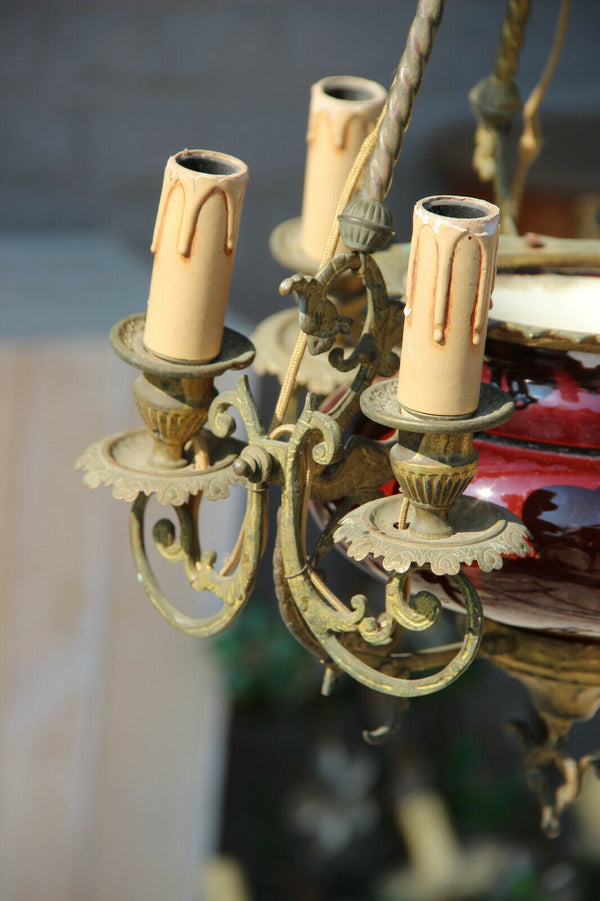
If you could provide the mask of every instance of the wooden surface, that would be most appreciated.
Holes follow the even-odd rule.
[[[4,901],[154,901],[194,899],[198,865],[215,846],[225,750],[226,705],[221,678],[208,646],[173,631],[154,611],[137,584],[129,554],[127,531],[128,504],[114,501],[108,489],[85,490],[72,462],[86,446],[103,435],[139,424],[130,389],[134,374],[114,357],[105,339],[25,343],[17,340],[0,343],[0,407],[3,425],[0,447],[0,574],[0,898]]]

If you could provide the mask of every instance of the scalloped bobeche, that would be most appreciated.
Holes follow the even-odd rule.
[[[228,497],[230,488],[236,481],[233,464],[239,452],[240,442],[230,439],[220,443],[219,459],[215,460],[212,454],[213,466],[202,472],[195,470],[193,462],[183,469],[162,471],[148,468],[146,463],[152,440],[151,436],[144,428],[114,435],[97,442],[88,447],[75,464],[75,469],[84,471],[84,484],[92,489],[102,484],[112,488],[113,497],[132,503],[141,492],[148,496],[154,493],[159,504],[176,506],[185,503],[187,496],[202,493],[209,501]],[[210,433],[206,433],[209,437],[209,445],[218,445]]]

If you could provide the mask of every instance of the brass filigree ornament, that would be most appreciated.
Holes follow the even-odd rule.
[[[382,276],[372,257],[356,252],[337,256],[314,277],[295,276],[283,282],[282,292],[298,294],[301,323],[319,353],[327,352],[334,368],[355,371],[353,382],[327,414],[317,409],[317,398],[310,393],[297,422],[277,438],[264,430],[246,378],[241,378],[236,390],[217,395],[208,407],[214,373],[248,364],[252,353],[236,333],[227,333],[221,359],[209,364],[178,364],[157,360],[140,345],[144,317],[137,316],[116,325],[111,338],[118,355],[142,370],[153,389],[140,412],[147,427],[96,443],[77,461],[89,486],[112,484],[115,496],[133,501],[129,534],[139,581],[157,610],[173,627],[193,636],[210,636],[227,627],[243,608],[251,593],[265,542],[268,485],[275,482],[282,490],[276,546],[276,588],[285,624],[332,671],[345,672],[372,689],[401,699],[438,691],[458,677],[475,657],[484,625],[478,594],[459,566],[477,559],[486,567],[501,565],[501,553],[527,553],[524,526],[492,504],[459,498],[476,469],[476,457],[468,448],[471,431],[505,420],[513,405],[501,391],[484,386],[479,410],[467,421],[405,418],[391,399],[388,381],[371,385],[375,377],[396,367],[397,304],[388,300]],[[467,618],[463,643],[438,673],[412,678],[404,660],[397,669],[388,652],[397,648],[405,630],[422,631],[436,625],[442,602],[430,591],[410,592],[411,573],[420,568],[447,573],[464,602]],[[224,601],[218,614],[201,620],[182,613],[163,595],[149,562],[144,539],[144,522],[149,495],[174,507],[177,525],[162,518],[153,526],[153,541],[164,559],[181,563],[192,588],[210,591]],[[347,540],[350,556],[381,555],[390,575],[385,589],[385,611],[375,616],[365,595],[354,595],[346,604],[328,589],[321,574],[322,558],[335,543]],[[245,487],[247,499],[245,518],[233,554],[219,571],[214,552],[202,549],[198,527],[200,500],[222,498],[236,480]],[[413,437],[420,428],[427,442],[442,435],[437,458],[421,454],[431,471],[412,471],[410,480],[423,486],[425,501],[401,474],[412,464],[397,459],[396,446],[357,436],[344,443],[341,433],[358,411],[360,402],[374,420],[406,430]],[[332,281],[347,272],[363,276],[368,308],[361,336],[353,349],[332,346],[345,321],[326,296]],[[304,531],[309,500],[329,501],[344,497],[348,500],[326,526],[312,555],[306,553]],[[405,494],[381,499],[379,487],[395,471]],[[448,432],[467,445],[466,477]],[[236,424],[230,410],[238,411],[248,438],[242,443],[231,438]],[[404,497],[412,510],[406,529],[397,528]],[[429,523],[443,523],[433,536],[422,534],[422,519],[429,510]],[[375,530],[354,536],[347,530],[356,522],[375,524]],[[171,410],[178,419],[176,431],[169,421]],[[426,488],[435,482],[443,486],[441,492]],[[188,436],[194,428],[199,420],[207,424]],[[151,401],[161,415],[147,411]],[[340,522],[341,512],[355,506]]]
[[[516,517],[497,505],[462,495],[478,468],[472,433],[497,426],[511,416],[514,402],[498,388],[484,385],[473,415],[449,416],[419,414],[401,407],[395,394],[404,316],[398,297],[404,290],[409,247],[401,244],[372,256],[388,242],[394,226],[384,201],[444,7],[444,0],[421,0],[378,127],[365,142],[341,198],[350,198],[365,165],[363,184],[339,217],[345,251],[334,256],[340,233],[335,222],[320,268],[298,249],[298,219],[283,225],[271,240],[277,256],[304,264],[307,275],[293,275],[282,282],[280,293],[297,297],[301,334],[283,379],[282,362],[270,345],[289,324],[289,313],[276,315],[260,335],[259,371],[276,372],[283,384],[271,429],[264,428],[245,376],[240,377],[236,390],[218,394],[213,379],[229,369],[242,369],[251,364],[255,349],[249,340],[226,328],[220,355],[206,364],[169,362],[149,353],[143,345],[144,315],[131,316],[116,324],[110,337],[117,355],[142,372],[133,392],[145,426],[94,443],[77,462],[87,487],[112,486],[114,497],[131,502],[130,539],[138,580],[160,614],[176,629],[196,637],[214,636],[232,622],[250,598],[266,543],[268,487],[276,486],[281,492],[274,557],[274,583],[283,621],[295,637],[325,665],[323,691],[328,694],[340,672],[396,700],[389,722],[365,737],[376,744],[393,732],[403,700],[439,691],[461,676],[477,654],[483,635],[482,602],[462,566],[476,564],[484,571],[501,568],[505,555],[524,556],[531,552],[526,528]],[[221,610],[201,619],[182,613],[164,596],[150,564],[145,541],[145,522],[149,497],[174,510],[174,518],[160,517],[152,529],[152,541],[163,559],[181,565],[191,586],[221,598]],[[464,636],[458,644],[407,654],[399,649],[404,632],[430,630],[440,618],[443,599],[427,588],[411,594],[411,577],[420,571],[447,577],[465,609]],[[326,583],[322,564],[335,545],[357,561],[377,557],[386,573],[384,609],[361,593],[342,601]],[[204,549],[197,519],[202,502],[224,499],[236,483],[247,493],[244,520],[231,554],[218,569],[215,551]],[[508,54],[509,38],[499,49],[493,87],[506,76],[508,87],[504,93],[479,86],[473,98],[482,129],[504,133],[507,121],[489,108],[488,97],[513,98],[512,82],[517,56]],[[505,269],[527,268],[539,252],[524,239],[508,235],[500,246],[500,260]],[[306,550],[306,524],[310,502],[327,505],[328,515],[312,553]],[[343,435],[359,412],[390,431],[387,440]],[[527,750],[530,769],[565,759],[552,736],[542,746]],[[493,175],[507,231],[513,221],[502,163]],[[504,666],[505,636],[484,638],[484,649]],[[546,238],[548,255],[572,259],[577,250]],[[507,25],[522,33],[529,4],[522,0]],[[305,345],[319,364],[306,377],[297,373]],[[290,403],[306,385],[310,390],[297,416],[290,416]],[[385,498],[380,488],[396,476],[398,493]],[[327,407],[320,410],[318,397],[338,389]],[[553,824],[562,807],[556,800],[546,814]],[[238,420],[244,425],[245,438],[232,437]],[[498,156],[504,140],[495,141]],[[597,338],[586,336],[583,347]]]
[[[326,260],[314,275],[294,275],[281,283],[281,293],[297,295],[300,325],[312,355],[326,354],[333,370],[352,379],[326,414],[318,409],[317,397],[310,393],[296,422],[267,431],[261,422],[246,379],[239,380],[237,391],[216,395],[212,380],[227,369],[248,366],[254,353],[249,341],[226,329],[219,358],[204,364],[168,362],[148,353],[143,344],[143,316],[129,317],[116,325],[110,337],[117,355],[143,372],[134,392],[146,429],[115,436],[93,445],[78,462],[90,488],[102,483],[113,486],[114,496],[132,501],[130,536],[139,581],[161,615],[174,627],[193,635],[211,635],[227,627],[249,599],[265,542],[267,485],[275,482],[282,490],[275,555],[275,582],[284,621],[295,635],[327,665],[325,685],[341,670],[379,692],[402,698],[438,691],[459,676],[475,656],[482,633],[481,605],[475,589],[460,569],[477,543],[462,531],[472,509],[458,500],[476,468],[469,431],[499,421],[511,404],[495,393],[492,417],[476,416],[462,428],[458,441],[468,449],[465,472],[456,463],[456,447],[447,455],[442,447],[453,446],[446,433],[457,433],[456,425],[432,427],[441,433],[440,452],[428,461],[432,473],[418,472],[398,459],[398,446],[357,436],[344,443],[342,436],[370,391],[374,406],[381,391],[374,381],[396,373],[403,318],[400,302],[389,297],[381,271],[371,254],[389,240],[393,225],[384,200],[444,5],[440,0],[421,0],[368,160],[363,188],[340,220],[348,251]],[[321,566],[325,554],[346,535],[348,524],[366,513],[369,523],[390,517],[408,522],[407,529],[387,525],[386,541],[398,550],[382,554],[390,562],[384,613],[375,614],[367,597],[356,594],[345,604],[325,584]],[[429,590],[410,596],[411,573],[420,568],[448,572],[465,605],[467,622],[463,644],[440,672],[411,679],[405,660],[397,668],[390,656],[406,631],[431,629],[441,613],[441,601]],[[204,620],[183,615],[163,595],[148,560],[143,534],[147,502],[150,495],[175,509],[176,523],[160,518],[152,533],[156,547],[165,559],[182,564],[192,588],[211,591],[224,601],[221,612]],[[232,555],[218,571],[214,552],[202,549],[197,523],[200,502],[224,497],[236,480],[247,492],[246,515]],[[499,566],[501,551],[524,552],[523,529],[512,523],[522,541],[507,538],[507,519],[488,511],[498,522],[478,524],[484,558],[495,547],[492,565]],[[312,555],[305,550],[305,528],[309,501],[336,502],[346,499],[325,527]],[[404,492],[404,507],[380,497],[380,486],[396,473]],[[247,432],[245,442],[231,438],[235,424],[229,408],[237,410]],[[416,486],[441,486],[441,499],[420,500]],[[418,531],[423,518],[442,527],[432,536]],[[381,553],[378,544],[360,538],[361,553]],[[412,437],[420,427],[431,445],[432,428],[412,423]],[[354,300],[350,305],[331,300],[341,295]],[[451,511],[462,511],[458,528]],[[358,555],[350,537],[350,552]]]

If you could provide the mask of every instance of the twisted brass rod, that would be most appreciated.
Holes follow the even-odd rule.
[[[524,39],[525,29],[530,13],[530,0],[509,0],[505,17],[502,27],[501,36],[496,55],[494,75],[501,82],[508,83],[513,81],[518,69],[520,53]]]
[[[339,236],[338,216],[347,204],[360,173],[366,164],[365,182],[358,196],[372,196],[382,200],[386,195],[392,180],[393,168],[400,152],[404,133],[409,124],[415,97],[420,87],[424,70],[432,50],[434,36],[441,22],[445,0],[419,0],[416,15],[410,28],[405,49],[402,56],[383,111],[373,132],[365,139],[346,182],[331,229],[327,246],[321,261],[320,269],[333,257]],[[297,375],[306,347],[306,335],[301,333],[294,349],[282,387],[271,425],[271,430],[276,429],[283,421],[295,384]]]
[[[411,118],[415,97],[421,85],[424,71],[433,47],[433,40],[441,22],[445,0],[419,0],[416,14],[409,31],[405,48],[389,92],[375,147],[368,162],[364,184],[359,195],[380,200],[384,199],[391,185],[394,166],[399,156],[404,135]]]

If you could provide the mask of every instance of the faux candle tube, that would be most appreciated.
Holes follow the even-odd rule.
[[[312,85],[307,136],[307,152],[300,236],[301,247],[308,256],[319,261],[324,250],[340,196],[355,158],[364,140],[373,129],[386,98],[386,90],[376,82],[352,76],[327,77]]]
[[[499,228],[499,210],[494,204],[473,198],[437,196],[419,200],[414,209],[412,240],[408,267],[404,330],[398,384],[398,399],[401,407],[417,413],[449,417],[469,416],[478,406],[488,314],[494,281]]]
[[[202,362],[214,359],[220,350],[244,194],[248,178],[247,166],[236,158],[220,153],[201,150],[185,150],[168,158],[151,249],[155,253],[144,336],[144,343],[147,349],[158,356],[175,361]]]

